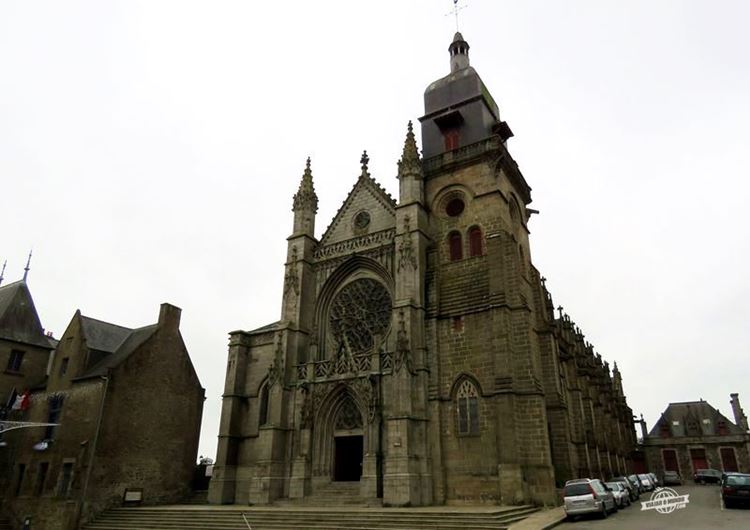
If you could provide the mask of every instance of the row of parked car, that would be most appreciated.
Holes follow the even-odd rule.
[[[712,483],[720,485],[721,491],[721,496],[725,508],[730,508],[740,505],[750,505],[750,474],[734,472],[723,472],[713,469],[698,469],[694,475],[694,481],[698,484],[708,484]]]
[[[604,482],[598,479],[578,479],[567,481],[564,490],[564,508],[569,521],[581,515],[596,514],[603,518],[619,509],[624,508],[640,498],[641,493],[654,490],[659,484],[657,477],[652,473],[613,477],[611,480]]]

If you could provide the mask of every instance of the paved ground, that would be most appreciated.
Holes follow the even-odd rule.
[[[688,504],[683,508],[664,515],[653,510],[641,510],[640,502],[611,515],[607,519],[581,518],[573,522],[565,522],[556,526],[556,530],[600,529],[647,530],[746,530],[750,529],[750,507],[726,509],[721,504],[719,487],[715,485],[696,486],[691,485],[672,487],[680,495],[689,495]],[[641,496],[641,501],[648,501],[651,494],[647,493]]]

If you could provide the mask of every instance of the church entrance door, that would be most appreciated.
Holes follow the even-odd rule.
[[[359,481],[362,474],[363,450],[363,435],[356,435],[354,436],[336,436],[334,439],[335,444],[334,467],[334,481]]]

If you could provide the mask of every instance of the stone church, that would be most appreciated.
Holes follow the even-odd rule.
[[[451,73],[426,87],[421,125],[422,156],[418,150],[410,122],[398,168],[399,196],[396,201],[369,175],[367,154],[362,155],[360,176],[321,238],[315,238],[317,199],[309,159],[293,202],[293,229],[289,239],[280,321],[255,330],[231,332],[216,465],[209,492],[210,503],[262,504],[301,501],[313,503],[328,492],[342,499],[352,496],[363,503],[388,506],[419,506],[451,503],[556,504],[556,487],[577,476],[606,476],[627,471],[635,440],[631,411],[626,402],[618,369],[610,370],[562,308],[557,315],[544,280],[532,264],[529,244],[530,188],[506,146],[512,134],[489,91],[469,62],[469,45],[458,32],[449,47]]]

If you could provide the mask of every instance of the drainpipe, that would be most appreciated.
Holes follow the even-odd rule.
[[[111,376],[111,370],[107,369],[107,376],[100,376],[101,381],[103,381],[104,385],[94,437],[90,449],[88,465],[80,498],[77,511],[76,522],[75,528],[79,528],[84,505],[86,501],[86,497],[92,471],[97,445],[102,423],[104,409],[109,383]]]

